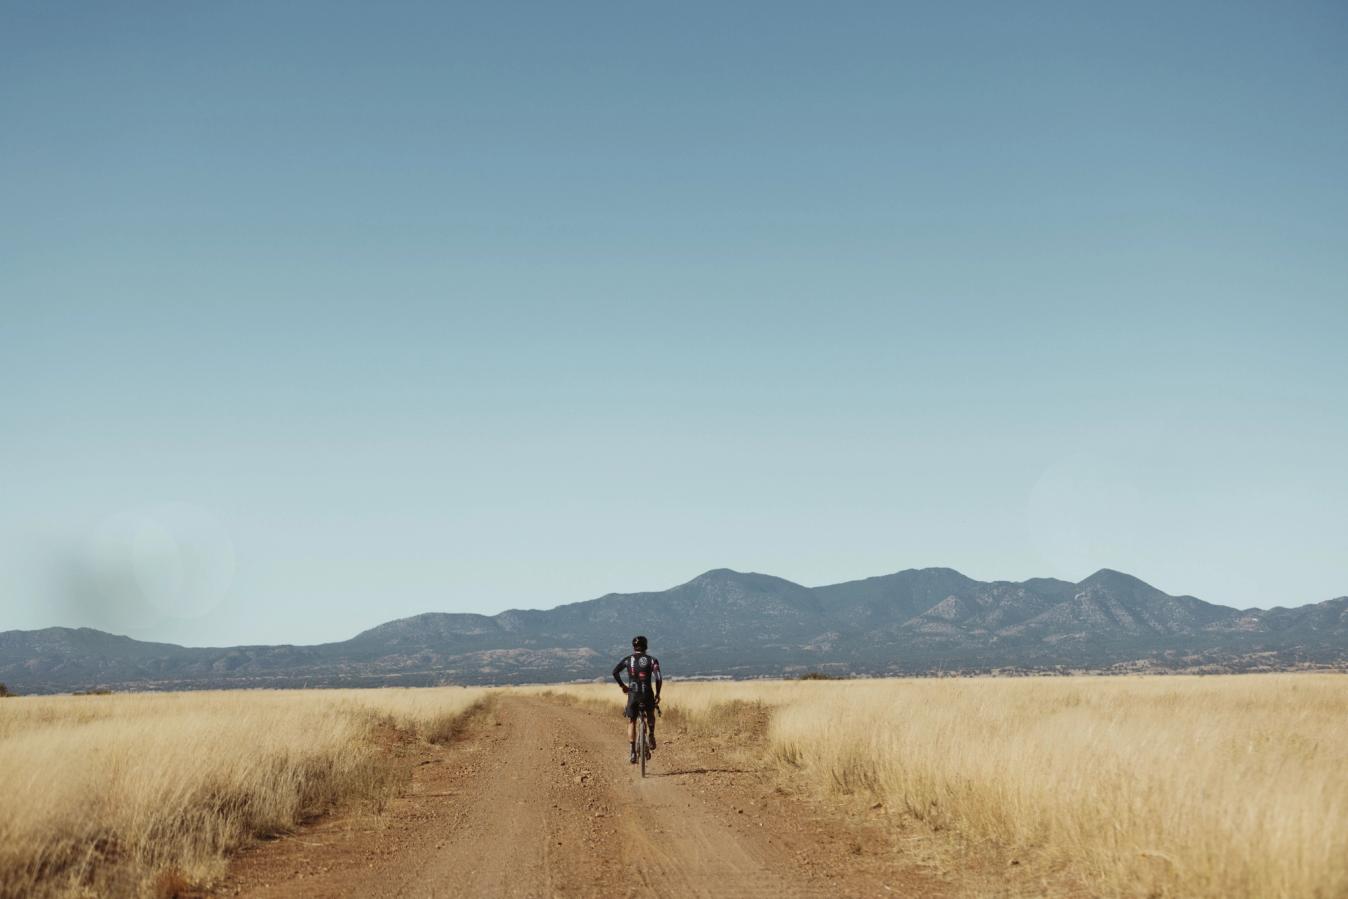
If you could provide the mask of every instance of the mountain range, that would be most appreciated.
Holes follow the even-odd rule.
[[[429,613],[387,622],[340,642],[308,646],[266,645],[206,648],[140,641],[87,628],[0,632],[0,680],[18,692],[61,692],[73,690],[519,683],[604,678],[638,632],[647,634],[664,670],[674,676],[792,676],[810,672],[844,676],[950,673],[1131,670],[1224,671],[1348,665],[1348,596],[1294,608],[1236,610],[1188,596],[1171,596],[1129,575],[1106,568],[1077,583],[1043,577],[1020,582],[974,580],[948,568],[925,568],[814,588],[764,574],[715,569],[665,591],[610,595],[544,610],[511,610],[495,615]]]

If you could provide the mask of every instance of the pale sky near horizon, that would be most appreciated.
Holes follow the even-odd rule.
[[[241,4],[5,4],[0,27],[0,629],[79,625],[188,644],[322,642],[423,610],[493,612],[672,586],[714,566],[760,571],[815,585],[940,564],[981,579],[1083,578],[1102,566],[1128,571],[1164,590],[1236,606],[1304,605],[1348,592],[1348,9],[1338,3],[935,4]]]

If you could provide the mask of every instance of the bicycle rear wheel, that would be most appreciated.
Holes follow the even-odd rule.
[[[641,775],[644,779],[646,775],[647,759],[649,754],[648,743],[648,723],[645,718],[643,709],[641,727],[641,731],[639,736],[638,751],[640,762]]]

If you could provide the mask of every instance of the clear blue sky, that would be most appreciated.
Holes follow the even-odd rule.
[[[981,578],[1081,577],[1108,565],[1169,590],[1240,606],[1300,605],[1348,593],[1348,14],[1341,3],[908,4],[241,3],[7,3],[0,23],[0,629],[82,624],[190,644],[337,640],[386,619],[429,610],[501,611],[674,585],[714,566],[763,571],[812,585],[938,564]]]

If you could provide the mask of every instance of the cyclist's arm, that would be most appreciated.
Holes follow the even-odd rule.
[[[662,685],[662,676],[660,666],[657,659],[652,658],[653,679],[655,688],[655,697],[657,702],[659,701]]]
[[[626,667],[627,659],[623,659],[615,665],[612,674],[616,682],[621,686],[625,686],[620,675],[621,671]]]

